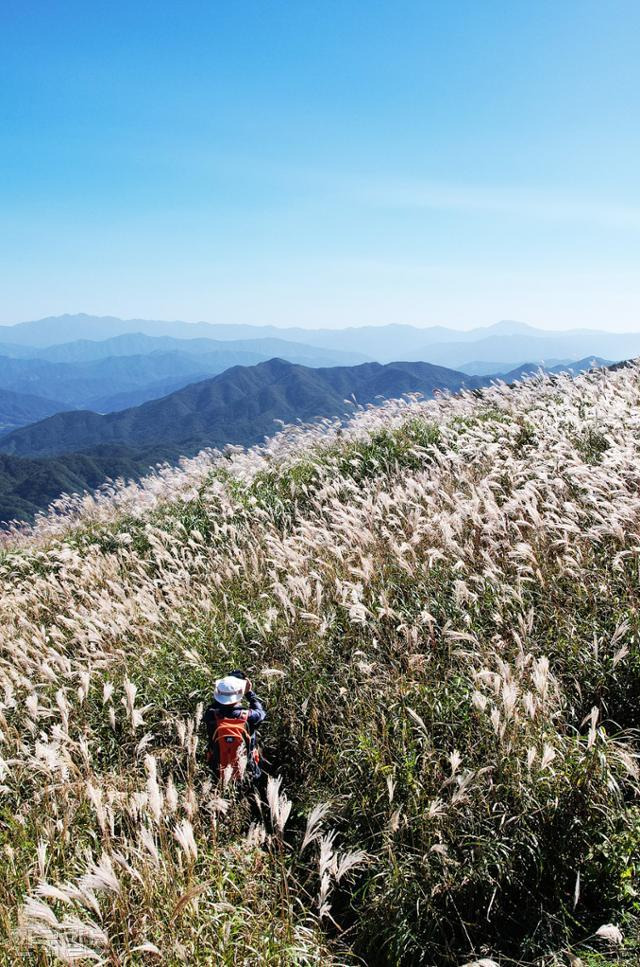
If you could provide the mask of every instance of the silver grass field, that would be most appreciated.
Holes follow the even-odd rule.
[[[31,528],[12,528],[0,543],[0,963],[5,964],[227,964],[588,965],[639,962],[640,810],[637,797],[640,714],[640,369],[634,366],[579,377],[530,378],[519,384],[425,401],[411,398],[355,412],[349,422],[285,428],[260,448],[203,453],[176,469],[160,468],[137,486],[116,482],[93,496],[63,498]],[[270,712],[261,737],[270,777],[265,803],[213,781],[205,766],[201,717],[216,678],[232,667],[246,667]]]

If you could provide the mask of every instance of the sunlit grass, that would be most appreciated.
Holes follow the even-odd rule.
[[[2,652],[0,658],[0,921],[4,932],[3,963],[88,963],[457,964],[474,961],[564,963],[569,949],[590,963],[630,956],[638,910],[640,834],[636,801],[640,684],[638,629],[640,530],[640,374],[633,370],[530,383],[426,402],[406,401],[360,412],[350,424],[286,430],[263,448],[200,456],[141,483],[59,505],[58,513],[6,538],[0,560]],[[232,667],[247,667],[270,708],[263,749],[274,780],[260,815],[243,794],[213,786],[203,763],[202,711],[216,677]],[[597,935],[597,928],[610,922],[623,935]]]

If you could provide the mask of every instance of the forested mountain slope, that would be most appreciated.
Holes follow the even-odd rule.
[[[164,398],[122,411],[103,415],[85,411],[60,413],[42,422],[0,438],[0,452],[30,456],[59,454],[107,443],[139,446],[160,443],[175,450],[177,455],[191,455],[203,447],[218,447],[227,443],[252,444],[274,430],[274,419],[290,422],[338,415],[348,409],[347,396],[364,404],[410,392],[431,395],[435,389],[457,390],[463,385],[477,385],[478,379],[424,363],[364,364],[354,367],[309,368],[274,359],[251,367],[233,367],[216,377],[192,384]]]
[[[234,366],[251,366],[279,355],[293,363],[315,367],[358,364],[367,358],[360,354],[326,351],[274,339],[227,342],[204,339],[177,339],[131,334],[99,342],[86,340],[39,349],[35,347],[0,347],[0,386],[6,390],[37,395],[59,402],[58,411],[77,408],[108,412],[159,398],[189,384],[220,373]]]
[[[153,465],[165,460],[175,460],[174,451],[157,445],[153,449],[143,448],[135,449],[115,444],[107,444],[76,453],[67,453],[57,457],[30,458],[0,454],[0,527],[11,521],[32,519],[36,513],[44,511],[62,495],[80,494],[101,487],[107,479],[116,480],[131,480],[143,476]]]

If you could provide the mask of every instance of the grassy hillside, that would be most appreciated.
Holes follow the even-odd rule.
[[[6,538],[1,560],[0,913],[3,964],[93,961],[112,964],[546,964],[637,963],[638,874],[640,870],[638,576],[640,540],[640,371],[634,368],[487,390],[455,399],[392,404],[362,413],[345,429],[333,424],[285,433],[262,448],[214,459],[205,455],[112,495],[68,504],[66,518],[44,520],[31,532]],[[262,738],[272,777],[268,804],[256,820],[246,799],[212,785],[203,764],[201,715],[216,676],[237,665],[249,669],[270,710]]]

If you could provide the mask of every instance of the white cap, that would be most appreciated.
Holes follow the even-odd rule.
[[[231,705],[239,703],[242,700],[245,690],[246,681],[232,676],[226,676],[216,682],[214,698],[218,703],[225,705]]]

